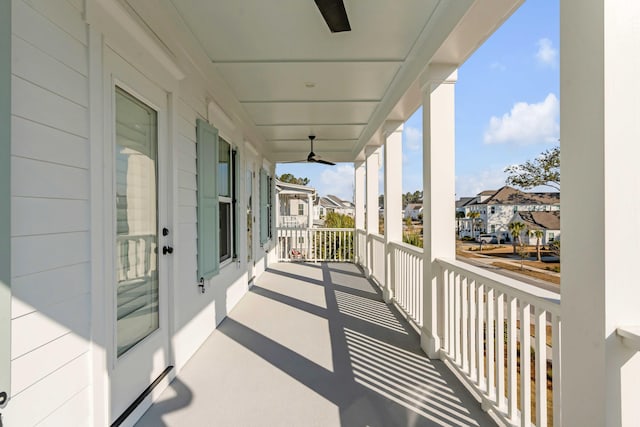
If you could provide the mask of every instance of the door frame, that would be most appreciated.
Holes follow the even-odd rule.
[[[139,395],[136,391],[133,401],[125,403],[123,408],[114,409],[115,403],[112,398],[116,389],[116,380],[118,376],[123,377],[122,369],[132,371],[138,358],[155,355],[158,351],[165,356],[157,362],[164,366],[154,372],[145,387],[149,385],[169,366],[174,365],[171,347],[170,313],[173,312],[170,302],[169,291],[171,278],[173,255],[162,256],[159,250],[157,256],[158,265],[159,307],[159,324],[157,329],[144,338],[131,349],[119,357],[117,355],[117,320],[115,314],[117,307],[115,268],[116,251],[115,240],[116,207],[114,202],[115,188],[115,88],[122,89],[157,112],[157,202],[157,248],[173,241],[173,236],[162,237],[160,230],[164,227],[173,228],[168,224],[172,209],[171,202],[165,195],[169,193],[171,169],[169,110],[168,92],[135,68],[110,46],[106,46],[103,57],[105,73],[104,86],[105,105],[104,146],[104,208],[105,299],[105,324],[107,331],[107,372],[110,382],[109,392],[110,396],[109,423],[118,418]],[[154,351],[146,355],[139,352],[149,350],[150,345]],[[139,393],[144,391],[144,386]]]

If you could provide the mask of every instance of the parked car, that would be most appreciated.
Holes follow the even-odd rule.
[[[476,237],[476,241],[478,242],[485,243],[498,243],[498,240],[496,235],[490,234],[481,234]]]

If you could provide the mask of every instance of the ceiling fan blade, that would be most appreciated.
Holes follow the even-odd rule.
[[[320,159],[314,159],[315,162],[327,165],[335,166],[336,164],[332,162],[326,160]]]
[[[343,0],[314,0],[323,17],[332,33],[348,31],[352,31],[350,25],[346,12]]]

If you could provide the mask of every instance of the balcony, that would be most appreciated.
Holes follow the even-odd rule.
[[[139,422],[139,426],[225,425],[344,425],[426,425],[483,426],[493,424],[486,413],[441,361],[428,359],[420,350],[419,335],[396,308],[382,302],[380,289],[364,277],[356,265],[344,263],[280,263],[272,266],[209,338],[158,401]]]
[[[559,419],[561,385],[559,379],[561,317],[558,295],[455,260],[437,259],[437,296],[431,305],[425,298],[423,282],[423,250],[401,243],[386,244],[382,236],[351,229],[313,229],[297,230],[279,229],[279,262],[271,265],[226,320],[215,331],[157,403],[148,412],[138,425],[192,425],[206,419],[217,425],[387,425],[553,425],[553,418]],[[429,359],[423,351],[424,318],[437,317],[440,348]],[[299,241],[296,233],[305,235],[307,259],[292,258],[288,240]]]

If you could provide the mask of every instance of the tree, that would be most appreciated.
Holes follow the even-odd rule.
[[[283,182],[288,183],[299,185],[305,185],[309,184],[310,181],[311,180],[305,177],[304,178],[296,177],[293,175],[289,173],[285,173],[285,174],[280,175],[279,180]]]
[[[521,239],[520,237],[521,233],[525,230],[525,224],[521,222],[513,222],[508,225],[509,230],[513,237],[513,254],[517,254],[516,243],[520,243]]]
[[[313,249],[316,259],[340,260],[353,259],[354,245],[353,233],[341,232],[337,230],[333,232],[327,232],[317,231],[313,232]],[[328,212],[325,218],[324,227],[332,229],[353,229],[355,226],[355,221],[353,217],[346,215],[333,212]]]
[[[470,218],[471,218],[471,232],[473,238],[475,235],[475,224],[476,220],[480,217],[480,213],[475,211],[472,211],[467,213],[467,217]]]
[[[560,146],[544,151],[540,156],[533,160],[529,160],[520,165],[509,166],[505,170],[509,175],[506,180],[506,184],[517,186],[527,190],[537,186],[548,186],[560,191]]]
[[[536,247],[537,261],[539,262],[541,261],[540,242],[543,236],[544,236],[544,232],[541,230],[530,230],[529,233],[531,236],[536,238]]]

